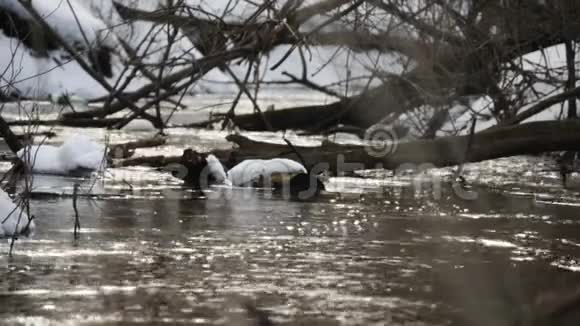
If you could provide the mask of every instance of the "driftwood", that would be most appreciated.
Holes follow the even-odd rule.
[[[123,147],[124,149],[131,150],[139,148],[155,147],[160,146],[166,144],[167,140],[165,137],[161,136],[156,136],[151,138],[138,140],[120,144],[112,145],[115,147]]]
[[[347,119],[341,119],[341,112],[347,108],[342,102],[337,102],[326,105],[316,105],[262,112],[263,116],[259,113],[235,115],[230,118],[235,125],[242,129],[250,131],[263,131],[268,129],[263,119],[268,121],[270,125],[270,130],[274,131],[292,129],[311,130],[327,128],[340,122],[345,123],[353,123]],[[320,121],[327,118],[328,122],[323,124]],[[328,119],[328,117],[336,117],[332,119]]]
[[[101,193],[97,194],[80,192],[75,193],[71,193],[61,192],[63,193],[40,191],[31,191],[28,196],[31,199],[49,200],[52,199],[73,199],[76,197],[85,199],[100,200],[119,198],[123,194],[113,194]]]
[[[7,123],[10,126],[37,126],[41,125],[46,126],[53,126],[82,127],[105,128],[111,127],[124,120],[121,118],[105,118],[101,119],[83,118],[78,118],[72,119],[62,118],[64,119],[42,120],[19,120],[11,121]]]
[[[120,167],[141,166],[160,167],[164,167],[173,164],[179,163],[181,156],[168,156],[159,155],[155,156],[144,156],[131,158],[112,163],[112,167]]]
[[[471,136],[458,136],[444,137],[433,140],[424,140],[401,142],[392,146],[392,152],[386,155],[376,157],[370,154],[364,146],[344,145],[328,142],[316,147],[295,146],[310,167],[320,164],[320,169],[328,170],[336,172],[347,172],[360,169],[373,169],[378,168],[395,169],[412,164],[416,166],[420,165],[438,167],[457,165],[467,162],[476,162],[503,157],[530,154],[538,154],[551,151],[574,150],[580,149],[580,121],[550,121],[528,123],[520,125],[505,127],[477,133]],[[232,152],[238,160],[254,158],[286,157],[298,160],[297,156],[288,146],[254,141],[239,135],[231,135],[226,138],[239,146]],[[466,151],[469,145],[470,150]]]
[[[41,137],[52,138],[56,136],[56,133],[51,131],[44,131],[40,132],[33,132],[22,134],[16,134],[16,137],[20,139],[20,140],[27,141],[34,137]]]
[[[148,166],[158,168],[163,168],[173,164],[179,164],[182,158],[182,155],[168,156],[156,155],[154,156],[143,156],[119,160],[113,163],[114,168],[115,167]],[[226,168],[230,168],[241,161],[236,159],[237,156],[234,150],[216,150],[211,152],[213,154],[219,159]],[[201,153],[205,155],[209,153]]]
[[[125,159],[131,157],[134,153],[136,149],[141,148],[145,148],[161,146],[167,143],[166,137],[157,136],[152,138],[140,140],[119,144],[111,145],[108,154],[111,159]]]
[[[392,80],[379,87],[371,89],[361,94],[339,100],[329,104],[304,106],[258,113],[237,115],[231,118],[235,125],[245,130],[254,131],[298,129],[316,132],[322,131],[343,124],[365,129],[390,116],[394,117],[423,102],[422,98],[418,97],[415,90],[406,83],[399,80]],[[265,124],[264,119],[268,122],[270,128]]]
[[[395,170],[401,168],[422,168],[452,166],[461,164],[517,155],[538,154],[555,151],[580,150],[580,121],[576,120],[535,122],[483,131],[472,135],[443,137],[433,140],[418,140],[391,144],[391,152],[383,156],[375,156],[364,146],[339,144],[327,141],[319,146],[294,146],[295,151],[287,145],[255,141],[240,135],[230,135],[225,138],[237,146],[230,150],[217,150],[212,152],[228,168],[246,159],[265,159],[277,157],[283,157],[301,161],[296,152],[304,158],[305,165],[316,173],[326,170],[336,173],[344,173],[364,169],[374,169],[381,168]],[[127,166],[146,165],[156,167],[163,167],[173,163],[179,163],[181,156],[153,156],[151,157],[138,157],[116,162],[114,166]]]

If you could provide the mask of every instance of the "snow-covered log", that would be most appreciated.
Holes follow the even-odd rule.
[[[306,169],[302,164],[290,159],[279,158],[269,159],[270,160],[254,159],[244,160],[228,171],[227,176],[228,178],[234,186],[250,186],[257,182],[264,179],[268,180],[277,175],[289,175],[301,173],[307,173]]]

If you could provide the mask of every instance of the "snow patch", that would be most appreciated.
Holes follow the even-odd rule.
[[[220,161],[212,154],[211,154],[206,157],[206,159],[208,166],[209,173],[214,177],[216,183],[221,184],[228,184],[230,183],[228,179],[227,180],[227,175]]]
[[[268,160],[256,159],[252,159],[243,161],[235,166],[226,174],[233,186],[247,186],[253,182],[261,178],[268,178],[275,174],[283,174],[306,173],[307,171],[303,165],[295,161],[288,159],[277,158]]]
[[[34,173],[62,175],[70,175],[84,171],[96,171],[104,168],[105,146],[94,142],[89,137],[82,135],[74,135],[66,140],[61,146],[45,145],[47,144],[29,146],[24,149],[20,150],[17,154],[19,158],[28,163]]]
[[[122,129],[126,131],[155,131],[157,130],[149,120],[143,119],[134,119],[129,122],[129,123],[125,125]]]
[[[34,232],[35,228],[35,224],[33,220],[29,224],[29,219],[25,212],[22,211],[21,208],[14,203],[7,193],[0,189],[0,238],[9,237],[13,236],[15,234],[22,234],[25,230],[28,234]],[[27,225],[29,229],[26,229]]]

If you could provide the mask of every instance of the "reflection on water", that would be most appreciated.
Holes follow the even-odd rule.
[[[34,200],[31,207],[38,218],[38,233],[32,238],[18,241],[15,258],[0,255],[0,270],[4,276],[0,281],[0,318],[9,323],[48,324],[52,321],[72,324],[87,323],[107,324],[121,321],[139,323],[239,324],[231,321],[241,297],[252,299],[279,324],[346,325],[381,325],[388,320],[393,324],[436,325],[459,322],[474,325],[512,325],[539,291],[578,282],[576,257],[580,254],[580,226],[575,216],[576,206],[537,205],[532,196],[511,196],[492,189],[480,190],[476,201],[460,201],[445,187],[439,200],[404,192],[396,195],[385,190],[381,196],[346,196],[326,195],[316,202],[295,202],[276,198],[266,199],[261,191],[239,191],[215,188],[214,192],[223,194],[206,200],[194,198],[184,191],[180,197],[147,196],[143,190],[136,196],[102,200],[79,200],[83,236],[78,242],[72,240],[73,213],[70,199]],[[165,184],[161,184],[148,190],[153,194]]]
[[[72,240],[73,215],[72,200],[47,197],[32,200],[31,210],[37,218],[37,235],[17,241],[15,257],[7,257],[8,244],[0,244],[0,323],[45,325],[54,324],[194,324],[243,325],[240,306],[248,299],[267,312],[278,325],[515,325],[530,314],[532,301],[547,290],[573,288],[580,284],[580,225],[579,216],[580,194],[562,189],[548,159],[537,157],[497,160],[464,166],[464,174],[470,189],[478,196],[473,200],[461,200],[447,181],[453,174],[451,168],[426,172],[426,184],[419,192],[411,175],[392,177],[390,172],[366,171],[364,179],[332,178],[326,183],[330,192],[314,202],[287,201],[259,190],[234,190],[214,188],[206,200],[197,197],[167,175],[144,168],[109,169],[100,178],[82,182],[82,193],[114,195],[100,201],[82,197],[78,203],[82,229],[80,240]],[[186,145],[201,150],[227,147],[223,132],[179,129],[169,129],[170,139],[162,149],[139,149],[138,155],[179,154]],[[36,175],[34,185],[37,192],[70,193],[78,179]],[[106,135],[114,143],[146,137],[148,133],[108,131]],[[58,127],[55,143],[78,131]],[[106,138],[103,130],[83,129],[84,133],[100,139]],[[321,141],[318,137],[292,138],[302,145]],[[265,139],[273,135],[265,133],[252,135]],[[189,115],[179,111],[179,121]],[[441,185],[428,183],[441,178]]]

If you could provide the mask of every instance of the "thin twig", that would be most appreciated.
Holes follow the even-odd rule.
[[[309,166],[308,168],[304,158],[301,154],[291,142],[285,136],[283,139],[294,153],[295,153],[301,162],[307,170],[308,171],[310,171]]]
[[[80,230],[81,228],[79,215],[77,205],[77,198],[79,186],[78,182],[74,184],[73,197],[73,207],[75,215],[74,231],[73,235],[75,240],[79,240]]]

